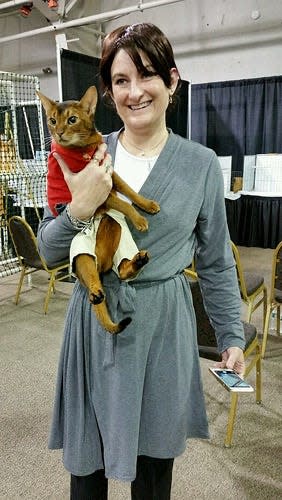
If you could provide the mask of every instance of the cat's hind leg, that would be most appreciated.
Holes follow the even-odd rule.
[[[97,318],[103,328],[112,334],[117,334],[124,330],[131,321],[130,317],[123,318],[120,322],[116,323],[112,321],[107,307],[106,298],[102,286],[94,257],[87,254],[79,254],[75,260],[75,268],[77,276],[81,282],[88,290],[89,299],[93,306],[94,311]]]
[[[101,303],[104,299],[104,294],[103,289],[98,271],[97,272],[96,259],[92,255],[86,254],[80,254],[76,256],[74,264],[75,268],[75,272],[77,276],[80,281],[88,290],[89,299],[92,304],[97,304]]]
[[[119,276],[121,280],[132,279],[136,277],[141,268],[145,265],[146,265],[149,260],[149,254],[147,251],[143,250],[137,253],[131,260],[127,259],[123,259],[119,265],[119,267],[118,265]]]

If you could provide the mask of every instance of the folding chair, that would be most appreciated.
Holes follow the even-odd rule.
[[[269,299],[268,297],[267,306],[266,317],[264,326],[262,346],[262,357],[264,357],[265,353],[271,313],[276,309],[276,331],[277,335],[280,335],[280,319],[282,299],[282,240],[274,250],[272,266],[272,274],[270,290]]]
[[[40,270],[43,270],[47,272],[49,276],[49,283],[44,304],[44,312],[46,315],[48,308],[51,292],[55,293],[55,282],[64,280],[71,275],[69,271],[69,261],[65,261],[60,264],[50,268],[43,257],[39,254],[36,237],[32,229],[25,219],[19,216],[12,216],[9,220],[9,230],[13,243],[21,268],[22,268],[15,298],[15,304],[18,304],[23,282],[25,276]]]
[[[185,269],[185,273],[189,280],[197,322],[197,332],[199,355],[201,357],[215,361],[221,361],[221,355],[218,350],[215,332],[210,322],[204,307],[202,296],[199,284],[197,280],[197,273]],[[256,370],[256,382],[255,387],[256,403],[261,404],[261,357],[260,346],[257,335],[257,331],[254,325],[242,321],[243,325],[246,342],[244,354],[246,362],[245,376],[246,378],[254,367]],[[234,428],[239,394],[234,392],[229,394],[231,399],[226,432],[224,443],[225,447],[231,447],[233,438]]]
[[[267,288],[264,282],[264,276],[257,273],[244,272],[241,262],[239,251],[236,245],[231,241],[231,245],[233,254],[235,260],[238,279],[240,289],[241,297],[243,301],[248,307],[246,321],[250,323],[253,312],[261,305],[263,305],[263,326],[262,331],[264,328],[266,315],[267,303]]]

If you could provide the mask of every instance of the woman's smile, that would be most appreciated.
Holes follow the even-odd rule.
[[[150,100],[151,101],[146,101],[142,103],[135,105],[129,105],[128,107],[133,111],[137,111],[141,109],[147,108],[149,105],[150,107],[150,105],[152,101]]]

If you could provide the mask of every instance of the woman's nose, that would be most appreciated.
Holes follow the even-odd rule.
[[[140,97],[143,93],[144,92],[143,89],[141,82],[138,80],[132,80],[130,84],[129,92],[129,96],[132,98],[136,99]]]

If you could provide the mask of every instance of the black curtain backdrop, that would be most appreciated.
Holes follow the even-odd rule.
[[[220,156],[232,155],[232,171],[242,172],[244,155],[253,155],[263,153],[282,153],[282,75],[273,77],[192,85],[191,94],[191,138],[211,148]]]
[[[63,100],[76,99],[80,99],[89,86],[95,85],[99,92],[99,101],[97,107],[95,119],[95,123],[97,127],[102,133],[107,134],[122,127],[122,122],[113,107],[104,103],[100,90],[99,77],[99,59],[67,50],[63,49],[61,53],[62,86]],[[176,133],[184,137],[188,137],[188,100],[189,82],[183,81],[178,93],[178,99],[175,108],[167,114],[167,125]]]
[[[261,153],[282,153],[282,76],[274,77],[191,85],[191,119],[192,125],[191,138],[211,148],[220,156],[232,155],[232,171],[238,175],[243,172],[243,163],[244,155],[253,155]],[[231,237],[236,244],[241,245],[274,248],[282,238],[282,198],[242,197],[235,201],[226,200],[227,218]],[[99,59],[62,49],[61,56],[63,99],[80,99],[89,86],[95,85],[99,91]],[[177,106],[167,117],[167,124],[176,133],[188,138],[188,102],[189,82],[182,81]],[[100,93],[95,120],[97,128],[104,134],[119,129],[123,124],[113,108],[105,104]]]
[[[250,247],[270,248],[274,249],[282,239],[282,197],[267,197],[247,195],[242,195],[239,199],[235,200],[226,199],[225,201],[228,225],[231,239],[235,244]]]

